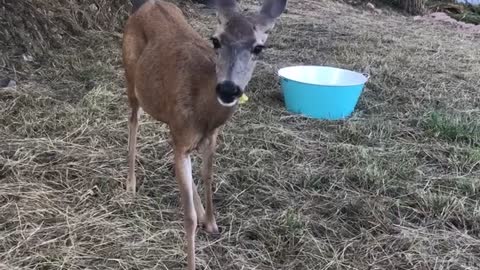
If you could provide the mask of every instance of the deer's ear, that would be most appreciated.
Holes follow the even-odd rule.
[[[264,0],[263,6],[261,7],[260,14],[264,15],[272,20],[274,20],[282,14],[285,9],[287,1],[288,0]]]
[[[286,7],[287,0],[264,0],[262,7],[261,7],[257,21],[257,27],[263,30],[263,31],[267,31],[271,29],[274,25],[275,21],[284,11]]]
[[[224,23],[236,12],[237,8],[237,0],[215,0],[215,4],[217,12],[217,16],[220,22],[220,23]]]

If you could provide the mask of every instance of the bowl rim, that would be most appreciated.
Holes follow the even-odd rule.
[[[277,75],[282,78],[284,79],[293,81],[298,83],[310,85],[315,86],[336,87],[344,87],[355,86],[364,85],[368,80],[369,79],[369,75],[354,71],[346,69],[330,66],[308,65],[297,65],[293,66],[289,66],[281,68],[277,71]],[[306,82],[301,81],[289,78],[284,75],[281,74],[281,72],[287,70],[285,69],[300,68],[305,68],[303,67],[312,68],[320,68],[333,69],[342,71],[350,73],[354,73],[357,75],[363,76],[364,81],[362,83],[342,84],[318,84]]]

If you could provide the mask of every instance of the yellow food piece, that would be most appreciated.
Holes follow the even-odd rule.
[[[242,104],[248,101],[248,96],[247,96],[244,94],[243,93],[241,97],[240,95],[239,102],[241,104]]]

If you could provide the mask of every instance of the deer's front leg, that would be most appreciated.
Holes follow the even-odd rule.
[[[203,149],[202,158],[201,176],[205,187],[205,191],[206,207],[204,223],[203,225],[205,230],[209,233],[214,236],[218,236],[219,232],[217,224],[215,219],[213,203],[212,181],[213,169],[213,162],[216,144],[217,134],[218,136],[218,130],[216,130],[209,137],[206,141]]]
[[[197,224],[197,215],[195,210],[193,194],[193,186],[191,162],[190,156],[187,151],[180,149],[175,149],[175,167],[176,177],[181,195],[181,198],[184,210],[184,228],[186,233],[187,247],[187,254],[188,270],[195,270],[195,236]]]

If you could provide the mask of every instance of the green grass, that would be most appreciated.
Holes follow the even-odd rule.
[[[451,17],[459,21],[466,22],[464,23],[469,23],[473,24],[478,25],[480,24],[480,10],[479,10],[475,12],[467,12],[460,14],[450,14]]]
[[[476,117],[460,114],[451,114],[435,112],[430,114],[425,122],[426,128],[433,136],[454,142],[465,142],[472,145],[478,145],[480,142],[480,121]]]

